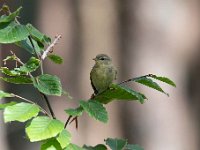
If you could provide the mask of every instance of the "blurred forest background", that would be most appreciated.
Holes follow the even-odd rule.
[[[163,88],[171,94],[169,98],[158,92],[145,87],[132,84],[133,88],[144,93],[149,99],[146,103],[142,105],[137,102],[113,102],[107,106],[110,120],[108,124],[103,124],[92,119],[85,115],[79,119],[79,129],[76,130],[74,124],[69,125],[69,129],[73,134],[73,142],[80,145],[84,144],[91,145],[102,143],[104,138],[111,137],[127,138],[130,143],[139,144],[146,150],[200,150],[200,144],[200,48],[200,1],[196,0],[60,0],[56,1],[52,0],[0,0],[0,6],[5,3],[10,6],[12,11],[20,6],[24,6],[19,20],[24,23],[30,22],[41,31],[53,38],[60,33],[63,37],[53,51],[58,54],[64,57],[64,64],[59,66],[47,61],[45,64],[45,72],[55,74],[60,77],[63,83],[63,87],[68,91],[74,100],[66,100],[66,98],[49,98],[56,113],[57,117],[64,121],[68,118],[63,109],[70,107],[76,107],[79,99],[88,99],[93,92],[90,84],[89,73],[94,63],[92,59],[99,53],[105,53],[111,56],[118,71],[118,81],[134,77],[151,73],[168,77],[175,81],[177,85],[176,89],[163,85]],[[30,143],[26,140],[23,125],[19,123],[10,123],[4,125],[1,112],[0,119],[0,150],[32,150],[39,149],[39,145],[35,143]],[[45,106],[40,100],[34,90],[29,87],[9,85],[1,83],[0,86],[8,91],[13,91],[28,98],[34,99],[38,103]],[[0,45],[0,59],[4,58],[12,49],[26,61],[30,55],[26,51],[22,53],[17,47],[10,45]]]

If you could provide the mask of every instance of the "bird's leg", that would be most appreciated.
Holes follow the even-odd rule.
[[[95,98],[96,95],[93,93],[90,98],[91,99]]]

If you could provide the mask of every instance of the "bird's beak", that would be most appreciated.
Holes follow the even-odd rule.
[[[98,59],[94,58],[92,59],[95,61]]]

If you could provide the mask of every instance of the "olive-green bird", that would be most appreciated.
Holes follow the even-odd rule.
[[[113,67],[112,60],[108,55],[104,54],[99,54],[92,60],[95,60],[95,64],[92,69],[90,73],[90,76],[91,84],[94,90],[94,94],[98,94],[104,91],[109,88],[109,87],[116,78],[117,72],[116,68],[114,66]]]

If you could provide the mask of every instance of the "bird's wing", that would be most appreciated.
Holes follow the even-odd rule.
[[[90,79],[92,87],[94,91],[94,94],[97,94],[98,92],[94,85],[92,80],[91,73],[90,74]],[[92,71],[91,70],[91,72],[92,72]]]

